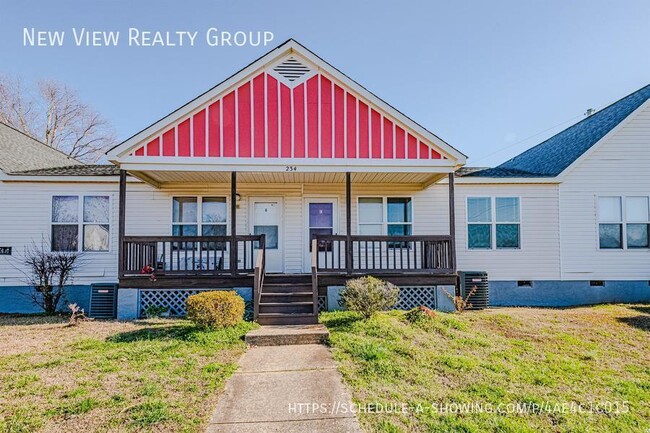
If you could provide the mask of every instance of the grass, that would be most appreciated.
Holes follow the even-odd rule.
[[[85,322],[76,327],[66,327],[66,318],[41,316],[0,316],[0,432],[14,433],[31,432],[105,432],[112,431],[199,432],[204,430],[225,381],[236,369],[236,361],[246,348],[242,336],[255,325],[243,322],[232,328],[212,331],[196,329],[189,321],[160,319],[134,322],[97,321]]]
[[[606,305],[571,309],[544,309],[512,308],[450,314],[439,313],[433,318],[410,323],[402,312],[380,313],[365,321],[352,312],[323,313],[321,320],[330,330],[334,356],[357,404],[363,409],[359,415],[363,429],[371,432],[650,432],[650,307],[642,305]],[[528,410],[518,414],[515,404],[528,404]],[[400,408],[389,413],[381,408]]]

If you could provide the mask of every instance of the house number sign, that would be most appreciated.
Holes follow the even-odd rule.
[[[0,247],[0,255],[12,255],[12,247]]]

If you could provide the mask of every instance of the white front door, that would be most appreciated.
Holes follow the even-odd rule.
[[[283,257],[282,202],[282,198],[274,197],[265,197],[261,198],[250,198],[250,207],[251,233],[256,235],[265,234],[266,256],[266,261],[265,266],[266,272],[284,272]]]
[[[306,232],[304,238],[305,239],[303,247],[304,255],[303,263],[305,272],[311,272],[311,241],[316,234],[327,235],[337,234],[338,230],[338,219],[337,198],[305,198],[305,220],[304,224]],[[332,251],[332,248],[338,248],[337,244],[322,246],[319,250],[319,260],[324,261],[324,254],[329,254],[328,260],[331,261],[336,252]]]

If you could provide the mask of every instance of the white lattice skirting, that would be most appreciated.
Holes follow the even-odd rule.
[[[186,301],[189,296],[205,291],[209,291],[209,289],[141,289],[140,293],[139,308],[140,316],[143,316],[146,309],[151,306],[159,306],[168,308],[170,316],[183,316],[187,314],[186,309]]]
[[[327,296],[318,296],[318,310],[319,312],[328,311],[328,301]]]
[[[426,287],[400,287],[398,301],[394,309],[407,310],[421,306],[425,306],[432,309],[436,308],[436,286],[430,286]]]

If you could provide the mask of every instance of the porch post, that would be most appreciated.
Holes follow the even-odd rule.
[[[449,233],[451,238],[450,243],[450,254],[451,266],[454,271],[456,271],[456,256],[455,233],[455,177],[454,172],[450,172],[448,176],[449,182]]]
[[[126,196],[126,183],[127,171],[120,169],[119,188],[119,194],[118,239],[118,278],[123,275],[124,267],[124,248],[125,226]]]
[[[237,264],[238,254],[237,250],[238,248],[236,238],[236,200],[237,178],[237,173],[233,171],[231,174],[231,210],[230,214],[231,218],[231,231],[230,260],[231,274],[235,276],[237,272],[238,262]]]
[[[352,232],[351,209],[351,173],[346,171],[346,251],[346,272],[348,275],[352,273],[353,263],[353,255],[351,238]]]

